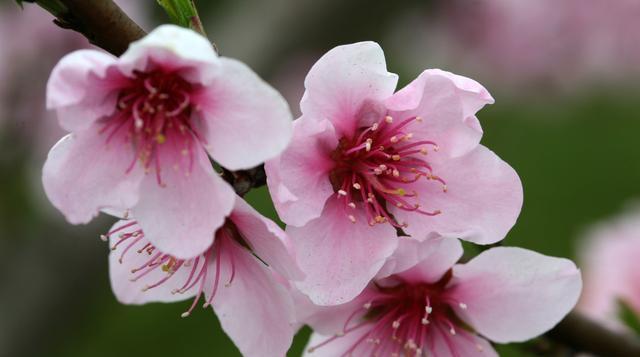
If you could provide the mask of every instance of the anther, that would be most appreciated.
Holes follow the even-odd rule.
[[[352,223],[356,223],[356,219],[353,215],[349,215],[348,217],[349,219]]]
[[[392,117],[387,115],[384,119],[386,123],[390,124],[393,123],[393,119]]]
[[[347,196],[347,192],[343,190],[338,190],[338,192],[337,192],[339,196]]]

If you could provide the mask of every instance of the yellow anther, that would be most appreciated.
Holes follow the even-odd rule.
[[[158,134],[157,134],[155,139],[158,144],[162,144],[166,142],[166,136],[164,134],[160,133]]]

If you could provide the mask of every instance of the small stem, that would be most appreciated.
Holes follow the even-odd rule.
[[[604,357],[636,357],[640,356],[640,338],[630,333],[619,332],[611,330],[583,315],[574,311],[568,315],[553,329],[545,335],[556,342],[569,347],[578,352],[585,352]]]
[[[201,34],[206,37],[208,37],[207,36],[197,10],[194,0],[190,0],[191,5],[193,10],[195,14],[191,18],[191,28],[195,31]]]

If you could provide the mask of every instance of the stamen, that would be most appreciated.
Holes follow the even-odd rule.
[[[105,144],[109,143],[117,136],[121,136],[126,144],[133,147],[131,161],[125,171],[126,175],[135,168],[136,162],[141,162],[145,172],[155,171],[157,184],[164,187],[161,175],[162,167],[166,164],[161,161],[160,153],[158,147],[172,140],[175,147],[175,141],[180,141],[190,154],[187,175],[191,172],[193,156],[193,143],[207,144],[198,133],[197,127],[192,126],[191,119],[192,98],[193,86],[177,73],[156,70],[148,72],[136,71],[128,86],[121,90],[116,105],[115,113],[104,120],[104,124],[100,132],[106,135]],[[171,167],[176,163],[166,163]]]
[[[338,198],[343,199],[344,205],[353,209],[358,207],[357,201],[362,197],[367,222],[371,225],[388,223],[397,228],[406,228],[406,222],[399,223],[389,209],[398,209],[408,212],[413,212],[429,216],[441,214],[440,210],[426,211],[420,208],[420,199],[412,185],[424,185],[424,181],[418,181],[423,178],[428,181],[441,183],[444,192],[448,191],[445,180],[434,174],[431,166],[423,157],[428,151],[428,147],[437,148],[437,143],[427,140],[420,140],[413,142],[414,134],[406,129],[413,123],[419,123],[422,119],[416,116],[407,118],[396,123],[391,116],[386,115],[380,121],[361,129],[352,139],[343,138],[333,155],[337,166],[332,173],[332,181]],[[355,215],[347,214],[349,220],[353,222]],[[361,195],[356,194],[359,190]]]

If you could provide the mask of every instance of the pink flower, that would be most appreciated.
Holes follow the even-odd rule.
[[[587,235],[587,240],[581,253],[584,272],[585,288],[577,307],[583,313],[615,329],[624,329],[624,325],[620,319],[620,302],[625,304],[640,317],[640,268],[637,260],[640,255],[640,210],[636,208],[611,221],[602,223],[593,228]]]
[[[356,296],[376,273],[397,245],[396,227],[419,240],[435,235],[460,238],[484,245],[501,240],[514,224],[522,205],[522,188],[519,178],[511,167],[479,143],[482,131],[475,113],[486,104],[493,103],[493,99],[483,87],[473,80],[436,69],[424,71],[417,79],[395,94],[397,75],[387,72],[383,51],[375,42],[363,42],[332,49],[314,65],[305,80],[306,91],[301,102],[302,117],[295,121],[292,143],[279,158],[266,163],[269,187],[280,217],[289,225],[288,232],[296,241],[297,256],[308,278],[298,286],[318,305],[343,303]]]
[[[493,248],[482,253],[468,263],[453,265],[462,256],[462,247],[457,239],[433,238],[423,242],[403,240],[398,251],[375,280],[351,303],[330,307],[316,307],[303,301],[298,308],[301,318],[315,329],[309,344],[307,356],[465,356],[497,356],[489,341],[505,343],[527,340],[549,330],[565,316],[576,303],[581,289],[580,273],[572,262],[566,259],[545,256],[520,248]]]
[[[236,344],[244,356],[284,356],[293,338],[295,320],[292,301],[287,287],[279,282],[283,279],[300,279],[301,273],[289,252],[290,244],[286,235],[276,224],[262,216],[241,199],[237,197],[234,209],[225,224],[216,231],[214,243],[203,253],[193,258],[183,259],[165,253],[155,247],[147,238],[144,232],[135,220],[123,220],[115,224],[108,236],[113,250],[109,258],[112,288],[118,300],[126,304],[143,304],[149,302],[170,302],[193,298],[190,308],[181,316],[186,317],[191,313],[203,295],[204,307],[212,306],[218,317],[224,330]]]
[[[469,1],[453,1],[444,3],[440,18],[445,19],[445,27],[440,32],[446,34],[442,42],[449,44],[444,50],[453,61],[462,56],[468,68],[475,68],[483,73],[492,75],[503,82],[514,84],[538,84],[548,80],[554,84],[574,87],[586,80],[598,83],[614,80],[627,81],[629,74],[637,73],[637,64],[640,59],[640,35],[638,20],[640,4],[633,0],[567,0],[563,1],[541,0],[520,3],[508,0],[479,0],[470,6]],[[434,34],[437,29],[431,29]]]
[[[73,223],[87,223],[102,209],[125,216],[131,211],[154,246],[179,258],[190,258],[205,251],[211,244],[214,233],[232,209],[235,198],[233,190],[214,172],[207,153],[221,165],[232,170],[252,167],[278,154],[289,142],[291,121],[287,105],[280,95],[243,64],[235,60],[218,56],[205,38],[192,31],[165,24],[131,46],[120,59],[94,50],[77,51],[63,58],[53,71],[47,88],[47,106],[57,110],[60,125],[71,132],[52,149],[44,166],[43,181],[48,198]]]

